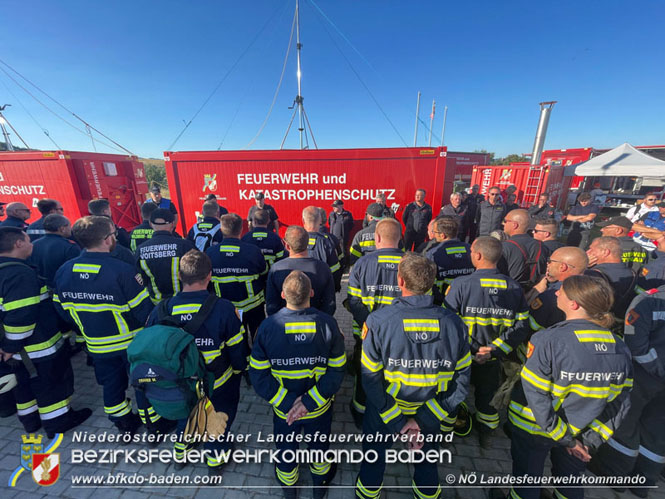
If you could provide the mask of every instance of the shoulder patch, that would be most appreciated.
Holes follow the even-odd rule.
[[[539,298],[537,298],[532,302],[531,307],[532,310],[537,310],[542,307],[543,303]]]
[[[640,315],[633,309],[631,309],[626,316],[625,324],[628,325],[633,325],[640,317]]]
[[[642,276],[647,276],[649,272],[649,271],[650,270],[645,267],[643,267],[641,271]]]
[[[527,359],[531,357],[535,349],[535,346],[529,340],[526,355],[526,357]]]
[[[654,288],[647,291],[646,290],[646,294],[651,295],[658,293],[658,289],[656,288]]]
[[[137,273],[134,277],[138,284],[142,286],[144,286],[144,283],[141,275],[139,274],[141,273]]]
[[[361,337],[364,341],[368,333],[368,329],[366,323],[364,323],[362,329]]]

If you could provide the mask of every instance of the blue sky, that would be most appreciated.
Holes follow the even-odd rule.
[[[449,107],[445,141],[450,150],[469,151],[483,148],[501,155],[530,152],[536,128],[540,101],[556,100],[545,148],[613,147],[625,141],[638,145],[665,143],[665,66],[661,63],[665,47],[662,31],[665,7],[662,1],[474,1],[468,2],[364,0],[301,0],[303,87],[305,105],[319,148],[396,147],[413,144],[416,94],[422,91],[421,118],[428,124],[432,98],[437,100],[433,144],[439,144],[444,104]],[[294,0],[208,1],[116,1],[112,2],[4,0],[1,12],[7,21],[0,32],[0,58],[80,116],[137,155],[159,158],[171,143],[267,22],[265,29],[172,149],[184,150],[244,149],[256,134],[269,109],[284,61],[295,4]],[[91,140],[56,118],[0,72],[0,104],[11,103],[5,114],[32,148],[55,148],[19,103],[23,104],[62,149],[92,150]],[[293,49],[277,102],[267,125],[252,149],[278,149],[291,116],[290,106],[296,94],[295,53]],[[399,132],[395,132],[353,71],[357,72]],[[72,123],[76,121],[43,96],[39,98]],[[285,147],[298,147],[297,133],[291,131]],[[427,145],[427,132],[421,124],[418,145]],[[322,19],[315,4],[333,21],[335,28]]]

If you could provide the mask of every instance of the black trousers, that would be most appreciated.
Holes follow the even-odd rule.
[[[423,243],[424,243],[427,236],[427,232],[417,232],[411,229],[407,229],[404,235],[405,251],[412,251]]]

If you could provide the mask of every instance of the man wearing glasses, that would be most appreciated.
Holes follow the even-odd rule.
[[[651,193],[646,195],[643,202],[629,209],[626,215],[629,220],[634,223],[638,221],[643,217],[650,212],[658,211],[656,204],[659,200],[655,194]]]
[[[499,187],[494,186],[489,189],[487,201],[481,202],[476,213],[476,222],[479,236],[489,236],[493,231],[502,229],[501,223],[507,212],[507,210],[502,200]]]
[[[26,231],[32,242],[36,241],[39,238],[43,237],[46,233],[43,225],[45,217],[50,214],[58,214],[62,215],[64,213],[64,209],[59,201],[45,198],[46,199],[40,199],[37,203],[37,208],[42,215],[39,219],[32,223],[27,227]]]
[[[589,193],[585,192],[579,195],[578,203],[571,208],[569,212],[563,219],[571,222],[571,228],[566,243],[569,246],[577,246],[583,249],[587,247],[594,221],[600,211],[599,206],[591,203],[593,198]]]
[[[632,226],[635,233],[634,240],[642,246],[646,250],[650,252],[656,249],[657,245],[656,241],[662,238],[665,234],[665,202],[659,202],[657,206],[658,211],[648,213]]]
[[[7,219],[0,223],[0,227],[17,227],[23,230],[25,230],[27,226],[26,221],[31,217],[31,211],[25,204],[18,202],[12,202],[6,206]]]
[[[540,219],[535,222],[535,227],[532,232],[535,240],[542,242],[544,246],[552,252],[564,246],[564,244],[557,240],[558,224],[555,219]]]
[[[614,237],[618,239],[621,245],[622,255],[622,260],[626,267],[631,268],[637,273],[646,262],[647,256],[646,250],[639,244],[627,235],[632,229],[633,224],[629,218],[622,216],[618,216],[597,224],[601,229],[602,236]]]

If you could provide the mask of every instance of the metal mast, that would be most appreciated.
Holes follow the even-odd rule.
[[[0,106],[0,127],[2,131],[7,150],[10,151],[14,151],[14,148],[12,144],[7,130],[5,125],[7,122],[2,113],[9,104],[4,104],[6,105]]]
[[[420,106],[421,92],[419,91],[417,96],[416,117],[415,122],[414,141],[414,145],[412,146],[416,147],[417,145],[418,133],[418,128],[419,114]]]
[[[303,100],[301,89],[301,51],[302,45],[300,41],[299,3],[299,0],[296,0],[296,8],[295,12],[296,20],[296,37],[297,59],[297,79],[298,93],[295,100],[297,107],[299,119],[299,133],[300,149],[304,148],[303,138],[304,130],[305,130]]]

